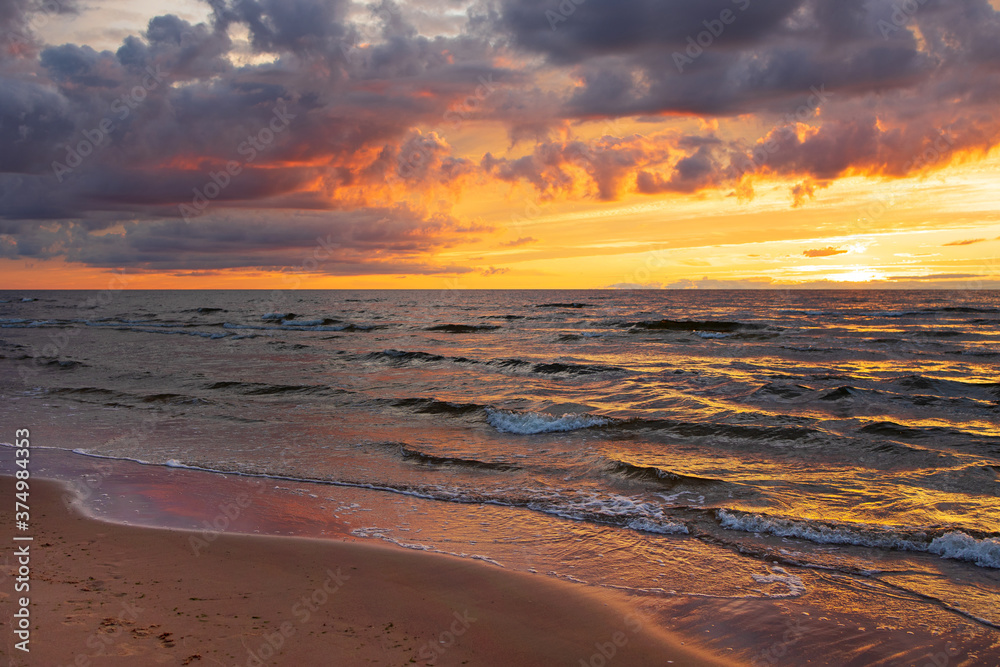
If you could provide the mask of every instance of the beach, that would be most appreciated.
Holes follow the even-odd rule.
[[[33,533],[30,588],[32,628],[29,654],[12,653],[9,640],[3,644],[4,659],[19,665],[261,665],[376,664],[574,665],[601,664],[601,649],[619,664],[721,665],[734,663],[715,659],[634,614],[622,597],[609,592],[598,593],[543,577],[505,571],[479,562],[367,544],[298,538],[222,534],[213,539],[209,548],[193,554],[190,541],[200,533],[112,524],[83,516],[59,500],[67,489],[54,482],[34,480],[31,486]],[[1,497],[13,497],[13,479],[0,478]],[[8,564],[3,572],[8,581],[15,568]],[[4,585],[3,600],[10,602],[10,587]]]

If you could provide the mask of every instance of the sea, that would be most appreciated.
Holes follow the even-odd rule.
[[[110,521],[201,530],[192,551],[211,548],[211,535],[229,531],[371,541],[617,591],[655,622],[748,665],[1000,665],[1000,291],[664,291],[304,291],[108,291],[2,291],[0,297],[0,443],[14,443],[15,429],[31,429],[33,476],[60,479],[73,487],[82,509]],[[0,448],[4,472],[14,470],[13,450]]]

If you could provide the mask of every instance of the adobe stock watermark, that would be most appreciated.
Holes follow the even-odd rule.
[[[285,100],[280,100],[272,110],[272,117],[257,133],[250,135],[236,147],[236,153],[243,157],[243,161],[231,160],[226,163],[225,168],[215,172],[209,172],[208,179],[201,187],[195,187],[190,205],[181,203],[179,207],[180,215],[188,222],[202,214],[222,193],[245,168],[252,163],[273,144],[277,136],[286,131],[297,115],[288,112]]]
[[[297,621],[297,625],[289,620],[284,621],[271,633],[264,634],[264,641],[255,649],[247,649],[248,654],[244,667],[262,667],[270,661],[285,644],[291,638],[312,619],[313,615],[351,578],[337,567],[336,572],[326,570],[327,577],[323,584],[315,589],[311,594],[304,596],[291,606],[291,613]]]
[[[927,4],[928,0],[902,0],[902,2],[893,5],[893,11],[889,20],[881,19],[877,22],[876,26],[880,32],[884,40],[888,40],[890,36],[899,31],[905,29],[907,25],[911,22],[922,7]]]
[[[27,29],[22,31],[7,31],[6,36],[10,51],[18,53],[32,45],[31,31],[36,31],[45,27],[54,16],[66,13],[66,5],[56,0],[42,0],[27,17]]]
[[[85,640],[85,645],[91,651],[78,653],[72,662],[64,667],[89,667],[100,663],[97,659],[108,656],[108,648],[123,637],[127,626],[134,625],[144,610],[135,604],[122,603],[122,611],[118,616],[105,618],[98,629]]]
[[[776,641],[772,645],[755,655],[751,661],[752,667],[771,667],[777,664],[787,655],[789,648],[798,643],[806,633],[806,629],[799,618],[789,622],[780,641]]]
[[[150,93],[159,87],[167,75],[158,65],[146,67],[146,74],[141,83],[134,86],[128,91],[115,99],[109,107],[114,116],[102,118],[93,128],[82,130],[80,139],[74,144],[60,144],[66,152],[62,162],[57,160],[52,163],[52,171],[60,184],[91,156],[111,143],[110,138],[115,131],[148,97]]]
[[[738,179],[748,173],[755,173],[780,151],[781,146],[772,136],[762,143],[758,144],[745,159],[737,166],[735,178]],[[810,87],[811,92],[805,103],[799,106],[794,112],[786,114],[783,119],[785,125],[790,125],[805,121],[813,116],[818,108],[835,96],[835,93],[827,91],[824,83],[818,87],[814,86]],[[773,133],[769,132],[767,136]]]
[[[639,617],[634,614],[628,614],[623,618],[624,630],[617,630],[611,634],[607,641],[599,641],[594,644],[596,651],[588,658],[579,658],[579,667],[606,667],[629,643],[631,637],[641,632],[643,626]]]
[[[578,6],[582,5],[587,0],[562,0],[557,7],[558,11],[546,10],[545,16],[549,23],[552,31],[556,31],[560,23],[568,21],[570,16],[574,14]]]
[[[341,248],[341,244],[335,241],[332,233],[324,237],[316,237],[316,246],[309,257],[308,255],[297,268],[289,272],[281,269],[281,280],[287,287],[283,289],[276,289],[271,291],[267,300],[261,302],[260,308],[265,314],[272,313],[281,313],[286,311],[286,290],[296,290],[300,288],[302,283],[302,276],[317,272],[321,265],[333,259],[336,250]]]
[[[87,501],[101,488],[105,480],[113,474],[115,468],[112,461],[106,460],[102,462],[93,462],[93,471],[81,473],[76,479],[69,483],[71,493],[64,493],[61,497],[63,504],[68,508],[72,508],[79,503]],[[161,418],[145,418],[141,423],[133,427],[128,434],[106,441],[103,445],[123,444],[131,448],[146,441],[159,425]]]
[[[726,8],[721,11],[718,18],[702,21],[705,29],[694,36],[688,36],[687,41],[688,45],[684,52],[676,51],[671,55],[679,73],[683,73],[686,67],[695,63],[724,33],[727,27],[735,23],[738,17],[738,13],[732,9]],[[751,0],[731,0],[734,6],[741,12],[745,12],[751,5]]]
[[[189,543],[195,556],[201,556],[201,551],[205,549],[238,520],[253,503],[252,497],[247,493],[239,493],[229,502],[223,502],[218,505],[218,514],[210,521],[206,520],[202,521],[203,527],[197,534],[190,535]],[[257,491],[258,495],[265,490],[262,484]]]
[[[623,275],[620,285],[623,288],[634,288],[661,287],[660,283],[651,283],[655,271],[662,269],[667,265],[667,258],[669,255],[669,250],[661,248],[644,253],[645,258],[641,265],[630,274]]]
[[[417,658],[423,660],[425,664],[432,665],[436,664],[438,659],[454,646],[458,638],[464,635],[476,620],[466,609],[461,615],[457,611],[452,614],[454,618],[449,627],[440,634],[436,641],[430,641],[424,644],[417,652]]]
[[[340,48],[345,60],[348,64],[355,64],[361,61],[368,52],[363,48],[361,43],[364,38],[355,31],[350,42],[341,42]],[[401,8],[398,4],[392,3],[383,3],[376,6],[370,4],[370,15],[374,18],[380,20],[385,24],[390,24],[393,19],[402,17],[402,12]]]
[[[484,102],[497,90],[497,83],[493,81],[492,73],[487,76],[478,76],[479,84],[471,95],[465,98],[457,108],[450,109],[443,114],[442,119],[450,123],[452,129],[458,130],[470,115],[479,110]],[[397,168],[397,174],[404,179],[409,179],[418,173],[419,169],[429,163],[439,145],[435,139],[437,135],[431,136],[421,136],[414,147],[406,154]]]
[[[22,382],[27,382],[41,373],[39,367],[45,364],[47,359],[55,359],[62,355],[71,342],[83,329],[79,327],[65,328],[57,333],[50,333],[48,337],[49,343],[45,344],[40,350],[33,346],[33,355],[30,360],[19,364],[17,370],[18,375]],[[111,304],[118,293],[124,289],[131,279],[123,272],[113,276],[108,283],[108,288],[102,291],[95,297],[91,297],[77,304],[77,318],[85,319],[91,309],[101,309]]]
[[[952,663],[952,659],[957,657],[962,654],[962,651],[953,646],[951,642],[948,642],[944,650],[928,655],[926,661],[919,664],[919,667],[949,667]]]
[[[912,170],[923,170],[941,161],[955,150],[956,138],[949,132],[939,130],[936,138],[926,149],[910,160],[903,166],[903,172],[908,173]],[[878,194],[873,201],[864,206],[855,226],[858,230],[869,227],[885,216],[889,209],[897,204],[897,198],[902,200],[905,192],[897,186],[893,186],[880,188]]]

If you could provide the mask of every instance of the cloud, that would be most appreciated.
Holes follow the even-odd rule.
[[[512,241],[501,243],[501,246],[506,247],[519,247],[527,245],[534,244],[539,242],[539,240],[533,237],[521,237]]]
[[[444,273],[465,272],[461,267],[434,264],[425,257],[461,241],[471,241],[492,230],[486,227],[465,225],[447,216],[424,217],[419,213],[400,206],[392,208],[374,208],[343,212],[301,212],[291,217],[249,211],[238,216],[216,215],[189,221],[178,219],[129,223],[95,234],[83,224],[70,222],[40,225],[22,225],[12,237],[10,225],[0,226],[0,251],[4,256],[43,259],[59,257],[97,267],[171,271],[197,271],[227,269],[281,270],[284,266],[321,274],[348,275],[359,273]]]
[[[953,246],[966,246],[975,244],[980,243],[987,242],[987,239],[970,239],[968,240],[963,240],[951,242],[943,244],[944,247]]]
[[[605,289],[632,290],[636,290],[643,289],[647,290],[654,289],[663,289],[663,284],[660,282],[651,282],[647,283],[618,283],[610,285]]]
[[[829,257],[848,253],[849,251],[845,249],[837,248],[831,246],[825,248],[805,250],[802,254],[807,257],[814,258]]]
[[[541,0],[493,0],[473,3],[381,2],[366,6],[344,0],[207,0],[212,18],[198,25],[171,14],[156,17],[112,52],[82,44],[44,45],[30,26],[48,5],[31,0],[7,0],[0,7],[0,252],[7,257],[61,257],[93,265],[208,270],[296,262],[305,237],[329,228],[343,245],[330,262],[339,267],[414,265],[420,272],[437,270],[430,256],[441,248],[490,232],[450,217],[469,184],[522,183],[534,187],[541,199],[614,201],[629,195],[694,195],[712,190],[750,196],[756,178],[789,180],[793,206],[805,206],[821,188],[846,175],[892,177],[927,172],[1000,144],[1000,16],[986,0],[926,0],[904,25],[895,24],[893,0],[701,0]],[[609,128],[600,138],[585,141],[574,134],[584,122],[619,119],[657,123],[647,134]],[[448,131],[480,121],[505,128],[510,146],[485,146]],[[261,220],[287,228],[288,242],[261,243]],[[210,198],[202,217],[184,219],[181,207]],[[842,254],[841,249],[806,250],[808,258]],[[58,11],[77,11],[74,2],[52,3]],[[517,248],[536,240],[526,237],[502,245]],[[182,241],[186,233],[204,249]]]
[[[0,25],[23,30],[31,48],[3,50],[0,71],[0,229],[5,236],[4,256],[65,258],[90,265],[192,270],[283,265],[308,245],[301,235],[334,235],[343,246],[330,261],[330,266],[414,265],[418,272],[438,269],[415,258],[487,230],[449,218],[447,211],[476,164],[452,155],[452,148],[440,134],[418,128],[474,118],[499,80],[519,81],[518,73],[494,66],[490,43],[462,33],[424,37],[407,22],[414,14],[386,1],[375,7],[380,32],[370,34],[373,22],[354,22],[347,0],[211,0],[212,23],[194,25],[171,14],[152,18],[143,34],[128,36],[116,52],[95,50],[85,45],[44,46],[29,33],[34,3],[17,0],[0,8]],[[232,30],[245,27],[258,64],[234,66]],[[189,215],[194,202],[210,200],[203,218]],[[270,220],[269,242],[261,243],[262,219]]]
[[[989,276],[977,274],[931,274],[919,276],[896,276],[888,277],[887,280],[892,281],[922,281],[945,280],[955,280],[980,279],[989,278]]]
[[[1000,120],[990,111],[1000,99],[1000,14],[985,0],[957,3],[929,0],[901,25],[896,4],[890,0],[775,0],[768,2],[653,0],[594,0],[572,5],[554,0],[501,0],[496,24],[519,47],[546,58],[551,66],[566,69],[575,83],[559,103],[557,118],[617,118],[630,116],[728,118],[751,115],[766,129],[759,137],[747,134],[730,142],[726,151],[697,151],[673,165],[673,173],[639,170],[638,192],[694,192],[707,187],[727,187],[756,175],[776,175],[800,180],[792,194],[797,207],[814,195],[817,184],[849,174],[896,176],[921,172],[947,164],[965,152],[986,150],[1000,143]],[[692,61],[679,68],[678,56]],[[728,10],[726,25],[718,20]]]
[[[769,278],[755,278],[736,280],[721,280],[704,277],[700,280],[684,279],[665,285],[663,289],[682,290],[705,289],[771,289],[779,286],[775,281]]]

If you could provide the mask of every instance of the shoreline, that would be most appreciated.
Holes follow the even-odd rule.
[[[372,544],[298,537],[219,534],[200,551],[190,547],[196,531],[131,526],[105,522],[64,506],[60,499],[68,485],[49,480],[31,480],[31,653],[14,650],[11,623],[15,607],[12,558],[4,563],[0,599],[4,599],[2,658],[26,665],[218,664],[227,666],[293,664],[442,664],[597,665],[619,660],[620,664],[735,665],[696,648],[690,639],[667,632],[629,607],[624,594],[586,589],[546,577],[505,570],[475,561]],[[14,497],[13,477],[0,477],[4,498]]]

